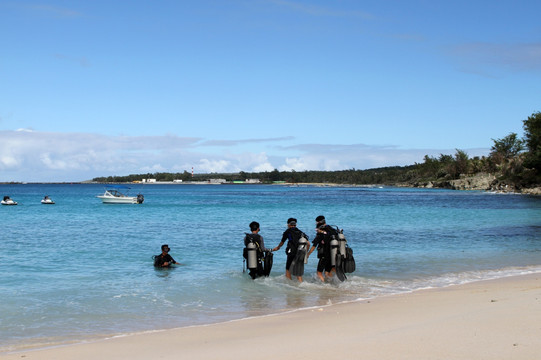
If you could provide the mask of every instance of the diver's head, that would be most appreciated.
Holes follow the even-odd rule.
[[[290,227],[296,227],[297,221],[297,219],[293,218],[289,218],[287,221],[287,225]]]
[[[326,224],[325,217],[323,215],[319,215],[321,216],[316,217],[315,222],[316,220],[316,227],[319,227]]]
[[[260,226],[260,224],[258,222],[254,221],[249,224],[249,226],[251,231],[255,231],[259,230]]]
[[[162,253],[163,252],[169,252],[170,250],[170,249],[167,244],[165,244],[161,246]]]

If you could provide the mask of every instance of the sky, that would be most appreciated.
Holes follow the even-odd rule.
[[[495,140],[514,132],[523,137],[523,121],[541,109],[541,0],[459,1],[419,0],[401,1],[317,0],[178,0],[52,1],[0,0],[0,181],[45,182],[76,182],[103,176],[185,171],[199,173],[364,169],[422,163],[424,156],[454,155],[457,148],[467,152],[470,157],[488,155]]]

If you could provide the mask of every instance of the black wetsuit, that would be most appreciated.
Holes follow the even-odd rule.
[[[165,266],[163,264],[168,261],[168,265],[164,267],[169,267],[172,263],[173,264],[177,262],[168,254],[163,254],[163,253],[159,255],[157,255],[155,256],[154,261],[154,266],[157,267],[163,267]]]
[[[256,245],[257,269],[249,269],[249,275],[254,279],[257,277],[265,275],[264,274],[263,264],[262,261],[265,255],[264,252],[269,250],[265,248],[263,239],[262,235],[250,233],[246,233],[244,241],[246,247],[250,241],[254,242]],[[247,255],[244,256],[247,257]]]
[[[308,236],[296,227],[292,227],[287,229],[283,234],[281,241],[282,243],[288,240],[287,246],[285,251],[287,255],[286,266],[287,271],[290,267],[293,261],[297,252],[300,238],[304,237],[308,240]]]
[[[319,262],[318,261],[317,272],[323,272],[324,270],[329,273],[332,269],[331,256],[331,249],[330,242],[333,236],[339,235],[335,229],[328,225],[324,225],[318,228],[326,233],[318,232],[312,243],[315,246],[317,246]]]

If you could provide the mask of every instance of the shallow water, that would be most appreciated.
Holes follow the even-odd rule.
[[[524,273],[541,271],[541,197],[425,189],[243,185],[137,185],[131,191],[133,195],[140,191],[146,196],[143,205],[104,205],[95,196],[104,192],[104,186],[92,184],[22,184],[0,186],[0,195],[7,195],[19,202],[18,206],[0,206],[3,231],[0,237],[0,352],[104,337],[124,333],[210,323],[415,290]],[[284,277],[285,257],[283,249],[275,253],[272,276],[253,281],[243,272],[242,239],[251,221],[258,220],[267,248],[278,245],[288,217],[297,217],[299,228],[314,239],[314,218],[321,214],[343,229],[356,258],[357,270],[343,284],[335,280],[322,284],[315,279],[316,257],[311,257],[306,267],[305,282],[301,285]],[[173,257],[184,265],[173,269],[157,270],[153,268],[151,256],[159,253],[161,243],[168,243]],[[50,195],[56,205],[40,205],[43,195]]]

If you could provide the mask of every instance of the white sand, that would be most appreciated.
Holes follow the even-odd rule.
[[[368,301],[336,305],[315,309],[213,325],[192,327],[123,337],[83,344],[3,355],[2,359],[26,359],[31,360],[48,359],[106,360],[113,359],[222,359],[254,359],[378,359],[445,359],[477,360],[482,359],[541,359],[541,274],[528,275],[386,297]]]

